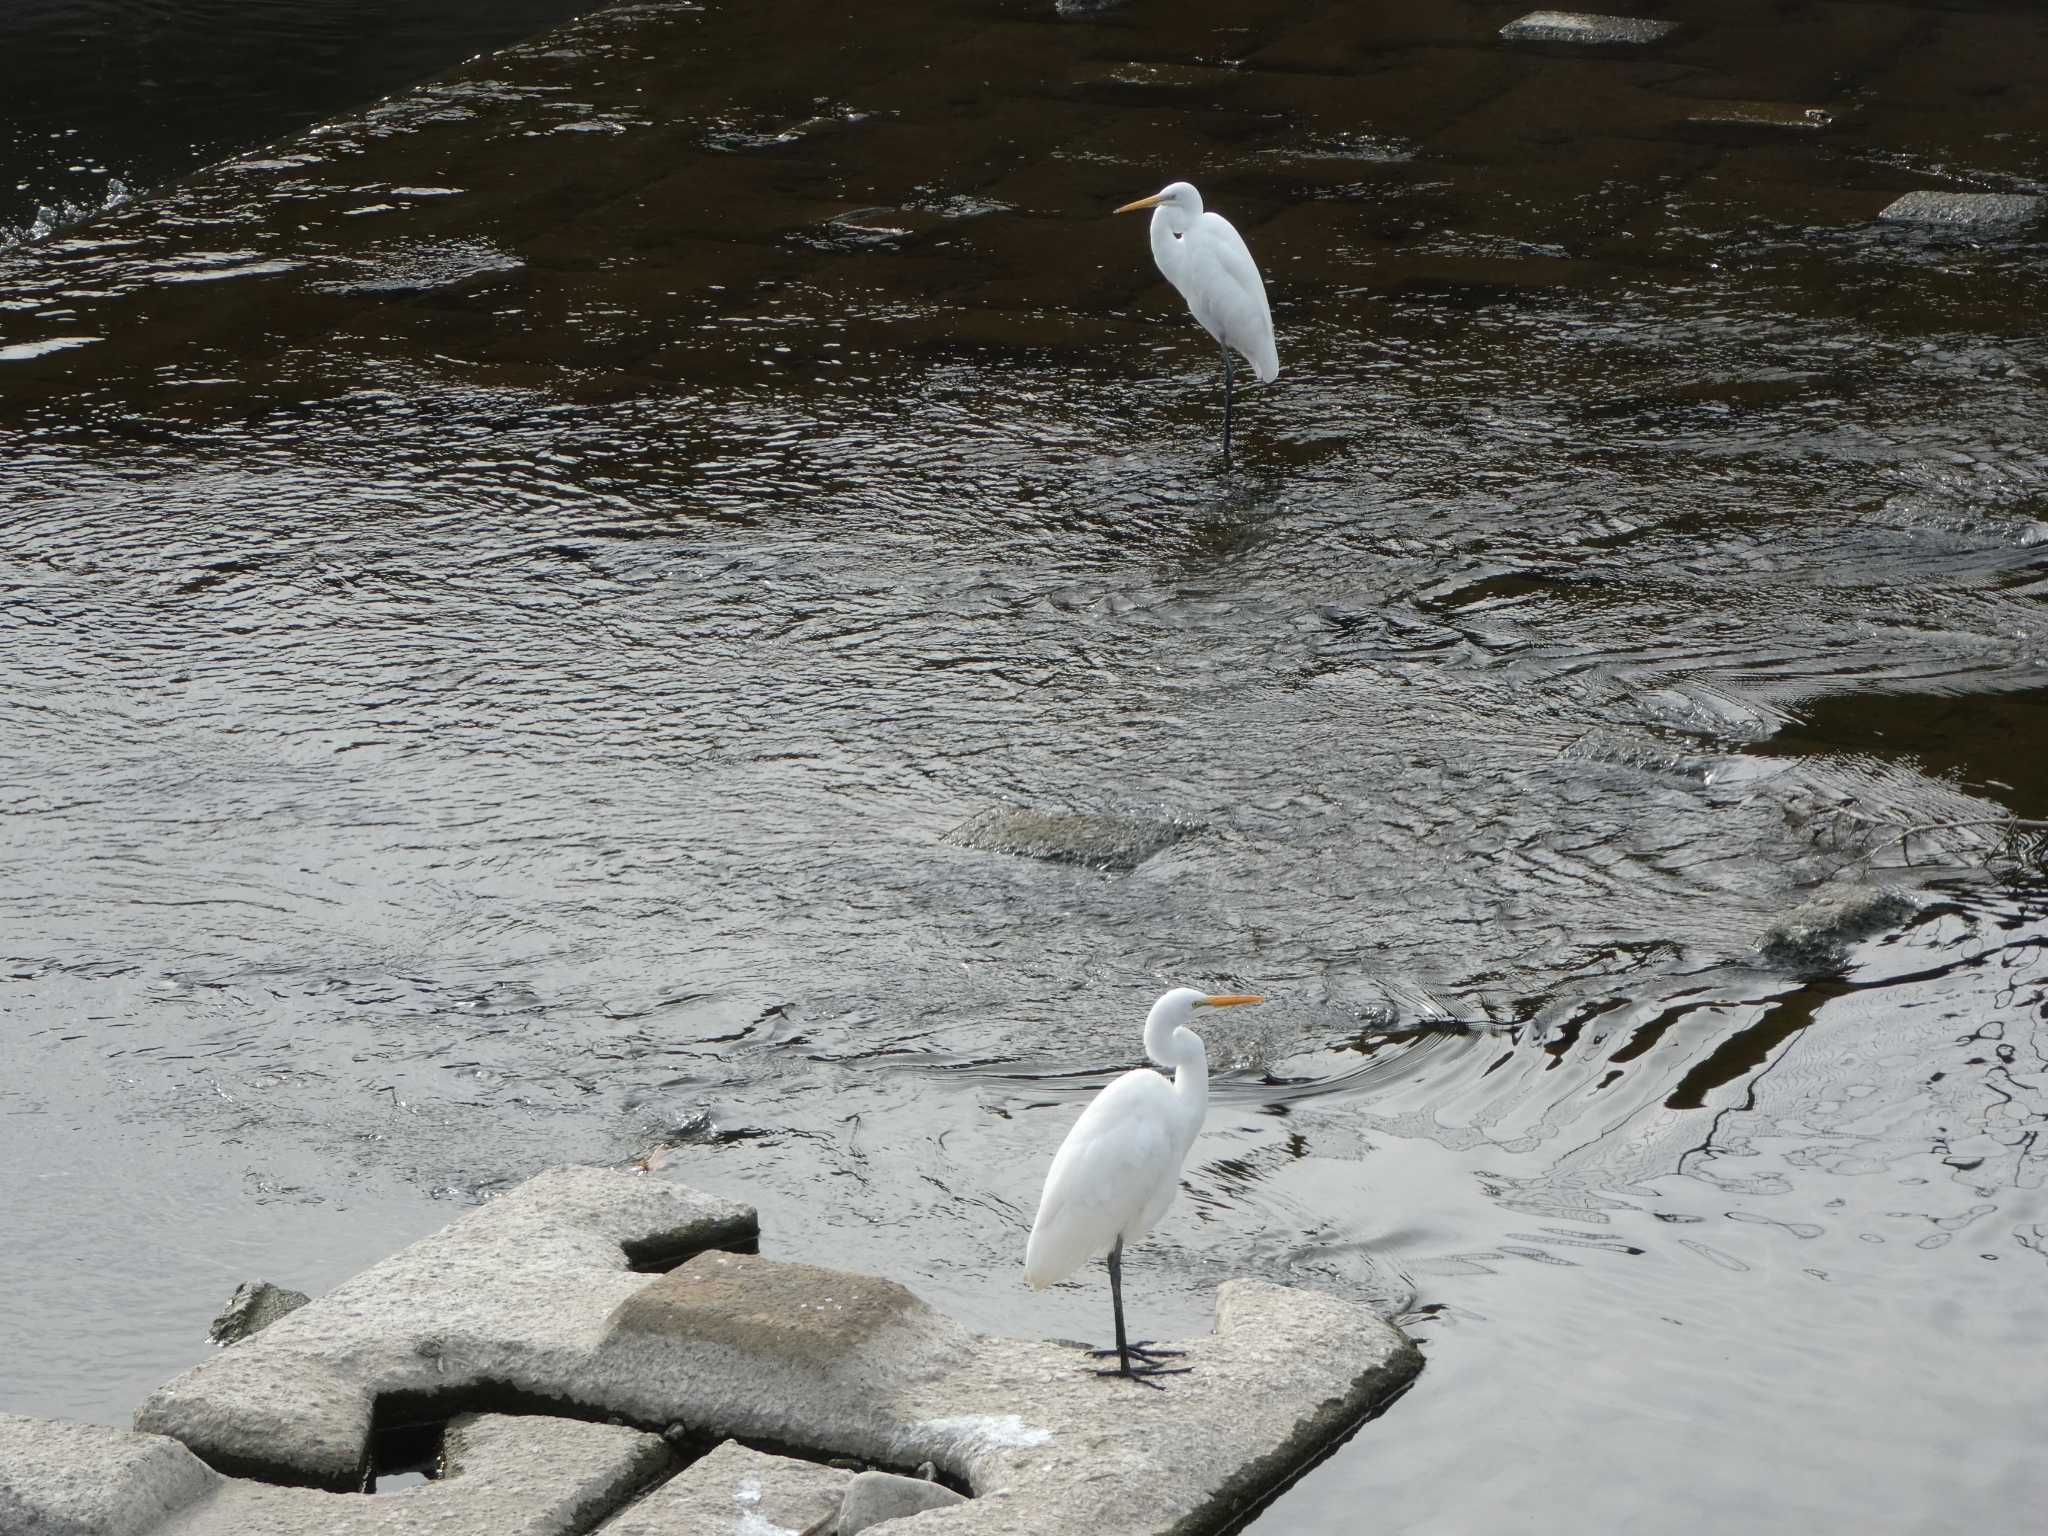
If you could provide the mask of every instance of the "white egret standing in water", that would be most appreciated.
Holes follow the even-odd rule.
[[[1159,270],[1183,297],[1194,317],[1220,345],[1224,372],[1223,460],[1226,472],[1230,467],[1230,424],[1233,348],[1245,357],[1262,383],[1277,379],[1279,365],[1269,309],[1261,276],[1242,237],[1224,217],[1205,210],[1199,191],[1187,182],[1175,182],[1149,197],[1123,205],[1117,213],[1153,207],[1149,241]]]
[[[1204,993],[1183,987],[1163,994],[1148,1013],[1143,1036],[1147,1057],[1175,1073],[1172,1080],[1144,1067],[1120,1075],[1095,1097],[1066,1136],[1050,1167],[1026,1250],[1025,1279],[1039,1290],[1064,1278],[1097,1255],[1107,1254],[1115,1323],[1115,1348],[1090,1351],[1096,1359],[1116,1355],[1119,1365],[1100,1371],[1136,1379],[1188,1370],[1158,1363],[1181,1352],[1148,1348],[1149,1341],[1127,1342],[1121,1294],[1121,1258],[1125,1242],[1140,1240],[1168,1209],[1178,1188],[1181,1168],[1204,1119],[1209,1071],[1204,1043],[1187,1025],[1194,1009],[1260,1002],[1257,995]]]

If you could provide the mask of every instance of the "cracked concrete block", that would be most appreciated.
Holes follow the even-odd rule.
[[[1533,11],[1504,25],[1497,35],[1504,40],[1553,42],[1586,45],[1644,45],[1661,40],[1675,30],[1675,23],[1655,19],[1547,10]]]
[[[918,1517],[973,1532],[1165,1533],[1187,1523],[1217,1523],[1257,1501],[1298,1465],[1317,1454],[1420,1366],[1414,1344],[1368,1309],[1327,1296],[1248,1280],[1220,1288],[1215,1335],[1182,1343],[1195,1370],[1159,1391],[1095,1374],[1092,1362],[1070,1345],[969,1335],[894,1283],[740,1255],[707,1253],[619,1308],[606,1350],[616,1388],[639,1415],[658,1407],[695,1425],[904,1469],[928,1461],[974,1491],[967,1503]]]
[[[347,1494],[234,1479],[224,1480],[213,1496],[157,1528],[157,1536],[467,1536],[578,1536],[654,1481],[674,1463],[662,1438],[627,1428],[542,1416],[464,1415],[451,1421],[445,1434],[441,1478],[412,1489],[384,1495]]]
[[[803,1532],[836,1515],[853,1473],[812,1462],[768,1454],[727,1441],[599,1528],[598,1536],[765,1536],[783,1532]]]
[[[603,1397],[580,1373],[602,1336],[608,1311],[648,1278],[629,1267],[629,1255],[659,1256],[751,1237],[759,1230],[753,1208],[659,1181],[600,1169],[568,1168],[546,1171],[153,1392],[137,1413],[137,1428],[173,1435],[222,1470],[346,1491],[361,1485],[375,1403],[381,1393],[429,1398],[485,1388],[577,1402]]]
[[[962,847],[1125,872],[1201,828],[1193,824],[1126,816],[1047,813],[1023,809],[994,808],[976,815],[946,835],[945,842]]]
[[[175,1440],[98,1425],[0,1414],[0,1531],[9,1536],[138,1536],[157,1529],[167,1516],[211,1493],[223,1479]]]
[[[870,1526],[962,1503],[964,1497],[939,1483],[882,1472],[860,1472],[849,1484],[840,1506],[834,1536],[858,1536]]]
[[[624,1400],[644,1414],[662,1414],[676,1399],[674,1383],[687,1383],[676,1416],[693,1425],[716,1425],[718,1432],[873,1458],[881,1455],[900,1421],[896,1407],[920,1387],[972,1364],[974,1338],[895,1281],[730,1253],[706,1253],[646,1286],[616,1309],[604,1348],[605,1372],[625,1393]]]
[[[227,1345],[239,1342],[308,1303],[311,1298],[303,1293],[276,1286],[266,1281],[250,1281],[238,1286],[228,1305],[209,1325],[209,1338],[216,1344]]]
[[[972,1335],[893,1281],[712,1250],[656,1277],[626,1269],[621,1246],[658,1234],[728,1232],[751,1211],[648,1178],[573,1168],[543,1175],[174,1381],[145,1404],[144,1421],[174,1429],[204,1455],[279,1468],[288,1480],[358,1487],[377,1398],[399,1393],[408,1409],[431,1411],[436,1395],[466,1408],[517,1399],[694,1435],[761,1439],[816,1455],[904,1471],[927,1462],[973,1498],[915,1516],[927,1530],[1131,1536],[1228,1523],[1341,1437],[1421,1364],[1412,1342],[1366,1308],[1324,1295],[1246,1280],[1219,1289],[1214,1334],[1180,1342],[1194,1370],[1157,1390],[1099,1374],[1074,1345]],[[262,1506],[244,1529],[267,1529],[271,1509],[432,1509],[425,1490],[366,1498],[236,1483],[209,1504]],[[503,1421],[581,1435],[605,1427],[531,1418]],[[621,1443],[656,1457],[661,1437],[620,1429]],[[529,1491],[522,1507],[564,1509],[576,1500]],[[533,1451],[524,1459],[535,1471],[562,1464],[560,1453]],[[468,1466],[441,1494],[483,1486]],[[231,1527],[195,1525],[178,1536],[208,1536]],[[440,1526],[368,1525],[378,1532]]]
[[[1906,193],[1882,209],[1878,216],[1881,221],[1930,224],[1954,227],[1985,227],[1994,229],[2028,223],[2040,217],[2048,199],[2030,194],[1973,193],[1922,190]]]

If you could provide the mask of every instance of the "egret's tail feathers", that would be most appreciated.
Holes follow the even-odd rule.
[[[1059,1222],[1042,1222],[1035,1224],[1027,1243],[1025,1262],[1025,1281],[1034,1289],[1043,1289],[1066,1278],[1085,1263],[1090,1256],[1083,1245],[1075,1243],[1073,1235],[1062,1230]]]

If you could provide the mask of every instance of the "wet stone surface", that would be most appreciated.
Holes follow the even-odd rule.
[[[991,808],[948,832],[945,841],[956,846],[1126,873],[1177,842],[1200,831],[1200,826],[1128,816],[1056,813],[1022,809]]]
[[[1965,227],[1997,227],[2029,224],[2039,219],[2048,204],[2048,198],[2029,194],[1936,191],[1922,190],[1906,193],[1886,206],[1878,216],[1885,221]]]
[[[1517,18],[1501,28],[1500,35],[1505,40],[1580,44],[1592,46],[1609,45],[1639,46],[1660,41],[1674,31],[1674,23],[1660,19],[1549,10],[1538,10]]]
[[[248,1337],[307,1303],[311,1299],[304,1293],[283,1288],[264,1281],[251,1281],[239,1286],[227,1306],[209,1325],[208,1336],[214,1344],[229,1345]]]
[[[1830,886],[1814,894],[1767,928],[1756,943],[1760,959],[1766,964],[1801,975],[1839,974],[1848,968],[1850,945],[1904,925],[1917,911],[1915,900],[1900,890],[1847,884]]]

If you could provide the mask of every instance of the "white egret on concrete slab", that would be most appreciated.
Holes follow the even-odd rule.
[[[1199,190],[1187,182],[1174,182],[1153,195],[1121,206],[1118,213],[1151,207],[1150,243],[1158,268],[1183,297],[1194,317],[1220,345],[1224,372],[1223,461],[1229,470],[1233,349],[1244,356],[1262,383],[1277,379],[1279,365],[1270,312],[1261,276],[1241,235],[1224,217],[1205,210]]]
[[[1025,1279],[1037,1289],[1060,1281],[1097,1255],[1107,1255],[1115,1322],[1115,1348],[1090,1351],[1096,1359],[1115,1355],[1119,1363],[1100,1372],[1138,1379],[1187,1370],[1159,1363],[1180,1353],[1128,1342],[1121,1296],[1121,1260],[1125,1243],[1140,1240],[1168,1209],[1177,1190],[1182,1166],[1202,1124],[1207,1102],[1208,1072],[1205,1045],[1188,1025],[1194,1009],[1260,1002],[1259,995],[1209,994],[1183,987],[1163,994],[1150,1010],[1143,1033],[1145,1054],[1174,1078],[1143,1067],[1120,1075],[1092,1100],[1067,1135],[1050,1167],[1026,1250]]]

